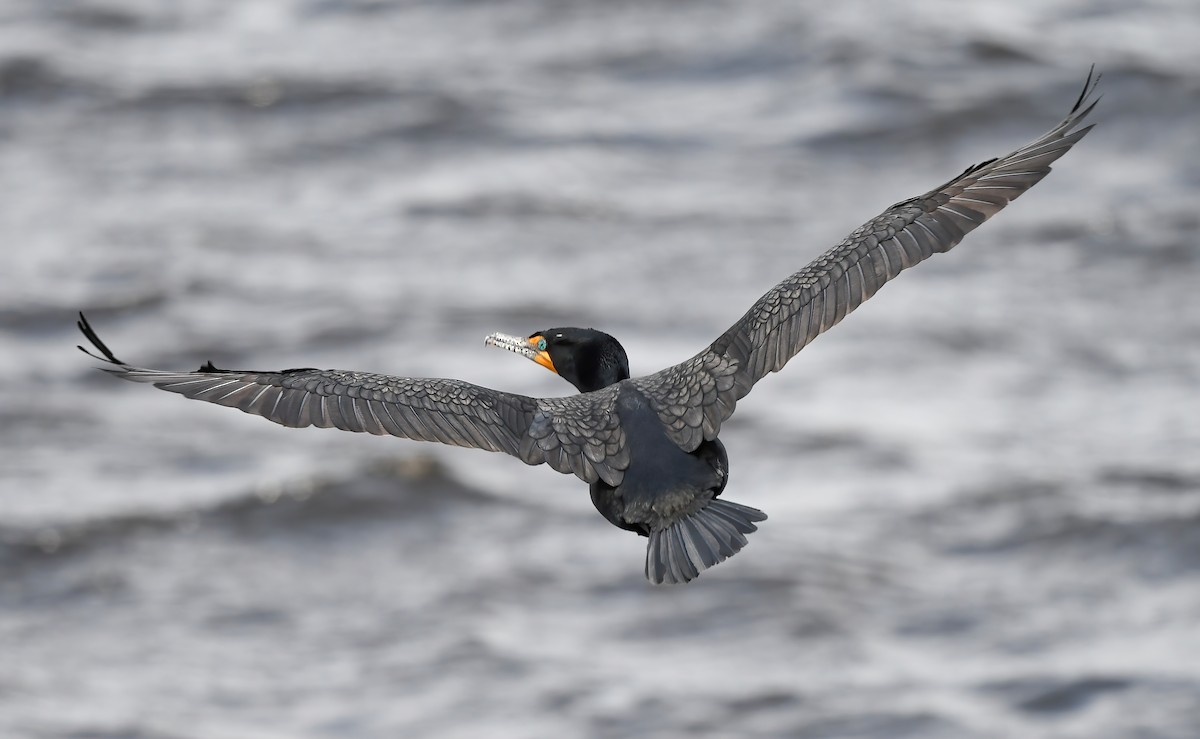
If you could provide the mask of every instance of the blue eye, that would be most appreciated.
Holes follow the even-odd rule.
[[[547,341],[543,338],[539,338],[537,345],[537,349],[540,351],[545,351],[547,347]]]

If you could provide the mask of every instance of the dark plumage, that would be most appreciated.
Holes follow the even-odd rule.
[[[134,367],[116,359],[81,315],[79,327],[115,375],[197,399],[237,408],[289,427],[329,427],[506,452],[530,464],[545,464],[588,482],[595,508],[614,525],[649,537],[645,575],[655,583],[683,583],[742,549],[763,512],[718,498],[728,481],[728,456],[717,437],[722,424],[758,380],[780,368],[815,337],[838,322],[903,270],[956,245],[964,236],[1039,181],[1091,127],[1077,128],[1096,103],[1090,101],[1096,83],[1091,74],[1069,115],[1052,130],[1009,155],[974,166],[927,194],[897,203],[763,295],[741,319],[698,355],[651,375],[631,379],[625,351],[613,337],[591,329],[561,328],[537,332],[526,338],[493,333],[486,342],[521,354],[566,378],[581,394],[562,398],[533,398],[484,388],[457,380],[409,378],[333,370],[297,369],[270,372],[221,370],[208,363],[195,372],[171,372]]]

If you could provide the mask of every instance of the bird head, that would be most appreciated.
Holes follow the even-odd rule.
[[[536,332],[525,338],[498,333],[492,334],[485,338],[485,344],[505,349],[524,356],[567,380],[581,392],[589,392],[603,388],[630,377],[627,355],[620,343],[612,336],[594,329],[572,328],[555,328]]]

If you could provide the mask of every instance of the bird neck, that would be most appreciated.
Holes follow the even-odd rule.
[[[589,347],[590,351],[586,351],[576,358],[571,374],[565,378],[581,392],[585,393],[599,390],[629,378],[630,376],[627,357],[622,347],[614,342],[606,343],[596,347]]]

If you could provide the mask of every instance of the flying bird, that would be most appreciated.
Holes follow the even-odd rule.
[[[79,349],[113,366],[103,369],[123,379],[148,384],[186,397],[232,407],[288,427],[317,426],[504,452],[532,465],[544,464],[589,483],[593,505],[613,525],[648,538],[644,573],[652,583],[683,583],[741,550],[765,513],[720,497],[728,480],[728,456],[717,435],[738,404],[765,375],[778,371],[808,343],[833,326],[903,270],[958,244],[962,238],[1046,176],[1051,166],[1093,127],[1078,127],[1095,106],[1093,96],[1099,77],[1089,73],[1084,89],[1064,120],[1036,140],[1005,156],[980,163],[925,194],[896,203],[758,299],[741,319],[695,356],[653,374],[631,378],[626,352],[614,337],[591,328],[551,328],[523,336],[491,334],[484,343],[522,355],[569,381],[580,393],[565,397],[536,398],[490,389],[454,379],[409,378],[362,372],[305,368],[276,371],[225,370],[208,363],[191,373],[139,368],[116,358],[80,313],[79,328],[99,354]]]

